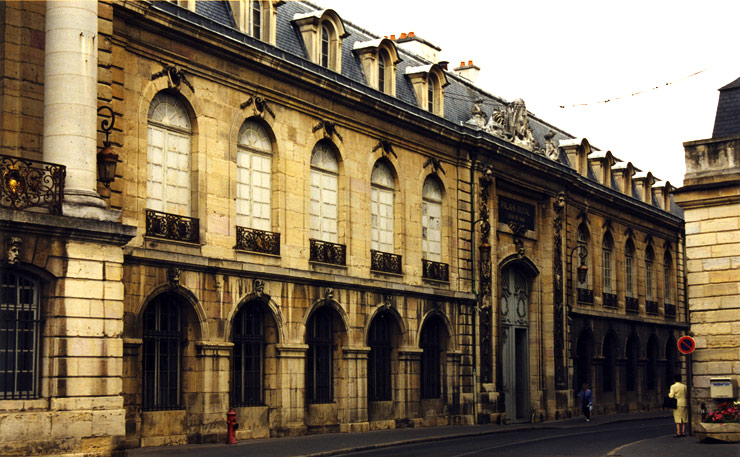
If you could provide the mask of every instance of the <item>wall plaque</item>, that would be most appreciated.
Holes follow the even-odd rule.
[[[507,225],[512,224],[522,225],[528,230],[535,230],[534,219],[535,209],[534,205],[529,204],[516,200],[501,196],[498,196],[498,208],[499,212],[498,217],[498,221]]]

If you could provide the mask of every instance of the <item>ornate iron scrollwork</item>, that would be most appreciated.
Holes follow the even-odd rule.
[[[658,302],[649,300],[647,301],[646,302],[646,312],[650,314],[658,314]]]
[[[402,256],[400,255],[389,253],[373,250],[371,250],[371,270],[376,271],[398,274],[402,274]]]
[[[663,306],[665,306],[665,316],[668,318],[675,318],[677,312],[676,305],[674,304],[667,303]]]
[[[195,243],[199,242],[199,219],[166,213],[148,209],[146,211],[146,235],[156,237],[179,241]]]
[[[617,295],[615,294],[607,293],[603,293],[603,306],[609,308],[617,308]]]
[[[438,281],[449,282],[449,271],[448,264],[422,259],[422,277],[426,279]]]
[[[236,249],[268,254],[275,255],[280,255],[280,233],[272,232],[236,226]]]
[[[10,156],[0,155],[0,171],[2,175],[0,185],[0,207],[18,210],[34,207],[47,207],[50,214],[61,215],[66,167],[61,165],[40,161],[36,161]]]
[[[579,303],[588,304],[593,304],[594,302],[593,290],[592,289],[588,289],[578,288],[578,301]]]
[[[310,261],[337,265],[346,266],[346,249],[345,245],[333,243],[314,239],[310,239]]]
[[[635,313],[639,312],[639,301],[637,297],[626,297],[626,303],[625,301],[626,307],[626,311],[629,312]]]

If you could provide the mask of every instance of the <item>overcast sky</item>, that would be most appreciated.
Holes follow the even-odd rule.
[[[412,32],[442,48],[441,58],[450,62],[450,69],[471,59],[482,69],[476,84],[486,91],[510,101],[522,97],[531,113],[579,138],[586,137],[590,143],[676,186],[680,186],[685,172],[683,142],[711,137],[719,88],[740,77],[740,35],[738,31],[740,1],[632,1],[462,0],[454,1],[424,0],[313,0],[315,4],[334,9],[345,20],[380,36]]]

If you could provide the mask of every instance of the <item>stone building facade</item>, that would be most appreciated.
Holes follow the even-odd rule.
[[[4,84],[0,102],[3,110],[2,279],[4,311],[0,351],[14,359],[3,367],[1,454],[109,454],[128,447],[215,441],[225,438],[225,414],[231,406],[237,411],[240,439],[458,423],[544,421],[576,414],[574,395],[580,383],[592,383],[601,413],[656,408],[672,373],[681,368],[674,341],[686,330],[683,221],[669,194],[671,186],[531,115],[521,99],[508,103],[475,87],[472,61],[450,71],[437,57],[440,49],[411,33],[382,39],[343,20],[338,12],[302,2],[83,2],[2,2]],[[51,163],[57,206],[31,207],[28,197],[42,193],[32,179],[9,179],[40,161]],[[97,180],[94,156],[105,141],[118,155],[116,176],[109,188]],[[58,71],[59,54],[85,63],[80,75]],[[7,341],[28,335],[31,346],[13,346]],[[112,125],[103,107],[116,114]]]
[[[722,399],[712,397],[710,390],[710,378],[729,378],[736,388],[740,379],[740,319],[738,315],[740,305],[740,115],[740,79],[721,88],[712,139],[684,142],[687,170],[683,187],[675,191],[676,202],[684,209],[686,221],[687,275],[691,331],[696,342],[696,350],[692,356],[692,405],[691,418],[694,429],[701,431],[702,405],[707,413],[713,411]]]

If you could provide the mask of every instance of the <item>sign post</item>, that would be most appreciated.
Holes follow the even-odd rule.
[[[693,376],[692,369],[692,354],[696,348],[696,341],[690,336],[683,336],[678,339],[677,344],[678,349],[682,354],[687,355],[687,384],[689,393],[688,396],[689,403],[688,407],[689,411],[689,422],[687,425],[689,429],[689,435],[693,437],[693,429],[691,403],[692,377]]]

